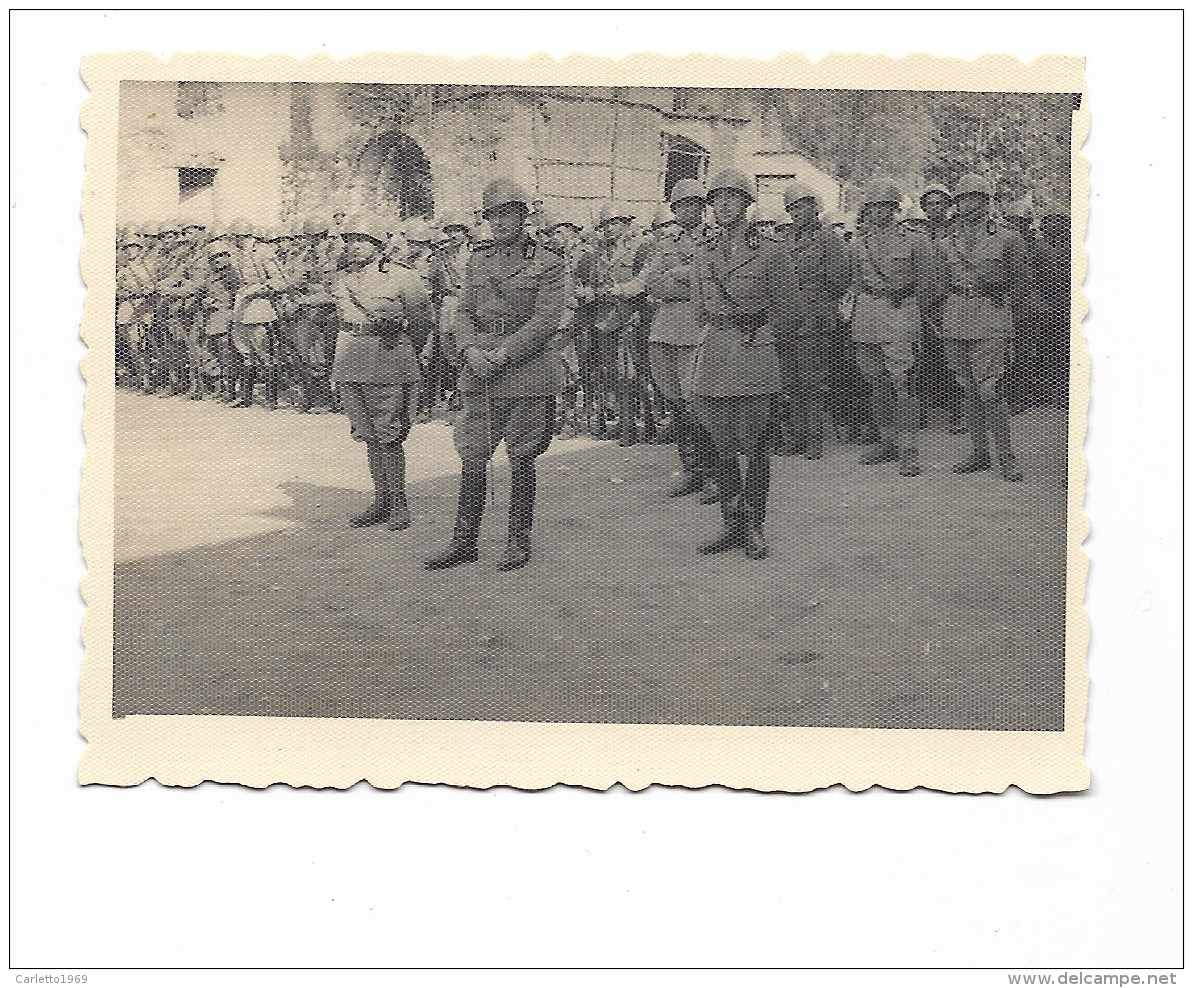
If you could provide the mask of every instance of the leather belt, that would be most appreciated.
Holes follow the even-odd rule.
[[[753,330],[764,326],[767,322],[767,312],[764,310],[756,313],[736,314],[720,314],[712,316],[711,323],[714,328],[723,329]]]
[[[528,320],[510,316],[482,320],[477,318],[478,333],[482,335],[503,336],[511,335],[523,326]]]

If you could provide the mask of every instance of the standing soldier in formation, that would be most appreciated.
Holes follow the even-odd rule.
[[[454,336],[454,317],[464,285],[464,274],[468,258],[470,229],[466,218],[461,214],[452,213],[444,216],[442,229],[445,238],[437,253],[443,274],[443,295],[439,311],[438,330],[434,357],[435,365],[431,375],[443,392],[448,395],[449,410],[453,410],[458,403],[457,388],[458,369]]]
[[[417,406],[419,383],[418,348],[433,325],[433,313],[425,286],[414,270],[391,261],[382,262],[387,235],[384,224],[366,220],[344,221],[345,264],[331,287],[341,324],[332,379],[337,383],[354,439],[365,444],[375,499],[364,512],[349,519],[354,528],[388,522],[388,529],[406,529],[411,523],[405,489],[405,461],[403,444],[412,425]]]
[[[671,234],[663,236],[646,272],[646,293],[656,308],[649,332],[650,363],[653,379],[673,410],[673,430],[684,475],[668,495],[677,498],[700,490],[702,503],[714,503],[720,499],[717,487],[718,459],[711,438],[692,412],[691,380],[694,361],[701,335],[692,288],[693,265],[698,250],[712,232],[704,222],[705,192],[696,179],[679,179],[671,189],[670,202],[675,221]]]
[[[938,294],[936,263],[930,243],[924,235],[906,229],[895,222],[903,195],[892,180],[879,177],[866,185],[858,221],[863,230],[853,245],[854,286],[857,296],[852,318],[852,332],[859,368],[870,383],[875,423],[880,439],[862,455],[860,462],[868,465],[899,461],[899,474],[910,478],[920,473],[917,438],[919,414],[915,383],[918,350],[922,331],[920,311],[933,305]]]
[[[276,337],[278,313],[275,303],[286,288],[285,279],[276,258],[261,234],[245,221],[241,220],[232,225],[237,251],[235,260],[241,284],[233,317],[233,341],[243,358],[245,367],[241,380],[241,393],[235,407],[250,407],[253,403],[254,390],[258,375],[263,378],[266,389],[266,406],[271,409],[276,409],[278,397],[277,342]]]
[[[220,236],[208,243],[208,278],[203,304],[205,315],[205,331],[210,346],[214,348],[220,365],[221,387],[217,400],[229,402],[234,401],[240,376],[243,371],[243,361],[232,340],[232,320],[235,301],[240,288],[239,275],[232,256],[234,248],[227,236]]]
[[[698,548],[702,554],[721,553],[741,544],[750,559],[764,559],[769,551],[763,532],[771,476],[767,432],[772,401],[781,388],[774,327],[796,287],[781,243],[748,229],[746,211],[756,197],[751,179],[735,168],[720,172],[709,185],[708,199],[720,229],[697,249],[691,271],[696,320],[704,331],[694,363],[691,389],[695,413],[711,436],[718,456],[722,528],[716,537]],[[743,487],[738,457],[741,453],[748,458]]]
[[[326,348],[327,324],[335,321],[334,299],[329,291],[335,269],[328,262],[322,243],[328,233],[328,223],[309,216],[301,224],[303,241],[290,252],[288,259],[291,313],[286,323],[290,343],[297,358],[303,365],[303,391],[298,404],[299,411],[308,411],[311,406],[333,407],[334,403],[329,384],[330,365]]]
[[[117,277],[117,327],[126,340],[133,365],[138,376],[141,391],[147,394],[153,392],[154,376],[153,354],[150,336],[156,302],[156,281],[146,258],[145,237],[139,233],[129,235],[125,244]]]
[[[454,428],[454,441],[462,463],[458,509],[451,542],[443,552],[425,561],[427,569],[441,569],[475,561],[486,492],[486,468],[498,444],[504,439],[511,465],[511,488],[507,547],[498,567],[502,572],[519,568],[528,563],[536,488],[535,460],[549,446],[554,418],[554,398],[561,386],[559,356],[551,346],[562,321],[567,283],[562,257],[528,237],[523,225],[530,208],[526,192],[512,180],[496,179],[483,189],[482,208],[495,240],[492,247],[470,255],[455,323],[456,343],[461,364],[462,413]]]
[[[781,321],[777,343],[783,387],[789,404],[794,451],[813,461],[822,458],[830,357],[838,344],[838,307],[851,279],[850,261],[843,240],[831,230],[822,227],[819,217],[822,207],[819,197],[808,185],[793,183],[784,190],[784,205],[791,222],[786,227],[786,247],[794,270],[796,289],[789,302],[790,317]]]
[[[935,301],[921,310],[923,328],[920,375],[923,405],[933,404],[948,411],[950,434],[960,434],[966,431],[963,399],[945,359],[941,337],[941,310],[944,295],[938,295]],[[951,229],[953,202],[952,194],[945,185],[929,184],[920,195],[920,206],[925,216],[923,231],[932,242],[937,268],[937,280],[942,288],[948,283],[941,246]],[[922,407],[921,420],[922,425],[924,412]]]
[[[1051,204],[1041,208],[1039,249],[1041,310],[1041,377],[1046,400],[1057,408],[1067,408],[1069,392],[1071,280],[1071,243],[1070,218],[1067,205]]]
[[[1009,349],[1015,336],[1016,314],[1026,308],[1031,284],[1026,247],[1017,232],[994,222],[990,215],[990,188],[985,178],[973,174],[962,176],[954,192],[957,214],[953,229],[942,244],[949,280],[943,312],[942,332],[946,357],[965,396],[972,453],[952,469],[959,474],[991,469],[987,432],[993,437],[1003,478],[1014,483],[1023,477],[1010,443],[1010,416],[1003,389]]]

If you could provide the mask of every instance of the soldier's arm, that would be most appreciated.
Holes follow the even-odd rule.
[[[562,260],[550,252],[544,251],[541,256],[545,257],[539,278],[533,313],[527,322],[507,338],[500,349],[505,359],[499,362],[515,365],[539,354],[558,330],[564,312],[567,281]]]
[[[1007,289],[1007,301],[1014,308],[1016,324],[1025,316],[1031,302],[1032,280],[1027,249],[1022,237],[1016,232],[1011,232],[1005,237],[1004,257],[1009,277]]]
[[[925,237],[917,235],[912,248],[912,256],[915,274],[915,294],[921,311],[930,311],[939,305],[943,296],[934,249],[931,242]]]
[[[830,231],[825,231],[828,235],[824,237],[827,292],[834,302],[840,300],[848,289],[852,280],[852,269],[850,256],[846,245],[840,237]]]
[[[464,285],[460,294],[460,300],[455,314],[453,326],[457,359],[463,357],[466,349],[475,345],[478,329],[476,321],[476,297],[474,268],[479,255],[473,254],[468,258]]]

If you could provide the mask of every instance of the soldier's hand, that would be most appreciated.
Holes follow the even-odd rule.
[[[469,346],[463,351],[463,356],[468,366],[478,378],[484,380],[493,374],[495,369],[485,353],[475,346]]]

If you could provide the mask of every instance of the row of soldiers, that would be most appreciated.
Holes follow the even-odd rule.
[[[501,568],[517,568],[528,560],[536,459],[567,415],[585,414],[597,434],[629,444],[657,433],[655,413],[668,410],[684,473],[673,495],[701,492],[701,501],[722,504],[723,530],[703,551],[742,545],[754,559],[767,555],[761,531],[774,444],[816,460],[822,455],[827,400],[848,371],[865,385],[872,437],[862,463],[898,462],[901,475],[918,475],[919,372],[935,352],[952,374],[949,403],[970,434],[972,453],[954,468],[960,473],[990,469],[989,435],[1007,481],[1023,476],[1012,451],[1004,381],[1016,344],[1025,339],[1062,376],[1068,365],[1068,219],[1060,210],[1043,216],[1039,233],[992,219],[990,189],[981,177],[967,175],[954,191],[932,186],[921,195],[923,217],[898,218],[903,195],[889,179],[868,183],[853,238],[822,220],[823,205],[814,191],[795,182],[784,191],[785,221],[760,210],[752,181],[730,169],[706,190],[695,180],[680,180],[646,231],[626,206],[606,205],[592,231],[533,207],[518,184],[500,179],[483,190],[481,228],[463,216],[446,218],[438,229],[412,220],[399,237],[381,218],[337,216],[277,234],[238,221],[209,232],[197,227],[123,231],[118,272],[118,364],[148,388],[165,365],[172,387],[202,398],[208,385],[238,404],[249,405],[260,380],[269,406],[277,405],[280,364],[299,367],[301,403],[344,407],[355,437],[367,444],[375,501],[352,524],[408,527],[402,442],[430,396],[453,392],[460,411],[454,430],[464,469],[455,535],[432,568],[475,559],[475,533],[484,501],[484,466],[503,437],[513,466],[509,546]]]

